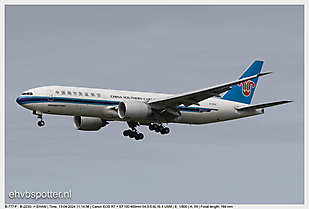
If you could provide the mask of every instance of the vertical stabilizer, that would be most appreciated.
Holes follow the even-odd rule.
[[[249,104],[251,103],[254,93],[256,89],[259,77],[249,80],[237,85],[234,85],[231,90],[230,90],[221,98],[223,99],[242,103]],[[259,60],[255,60],[248,68],[239,78],[240,79],[255,75],[261,72],[264,62],[264,61]]]

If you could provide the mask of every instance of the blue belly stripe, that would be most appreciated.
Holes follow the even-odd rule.
[[[31,97],[27,96],[29,97],[20,97],[19,103],[21,104],[38,103],[48,103],[52,102],[59,103],[63,103],[80,104],[99,105],[109,106],[113,105],[117,105],[121,102],[115,101],[102,100],[84,99],[74,98],[58,97],[54,97],[54,99],[53,100],[49,100],[49,97],[37,97],[39,96],[33,97],[35,96]]]
[[[96,105],[111,106],[117,105],[121,102],[119,101],[100,100],[88,99],[75,98],[59,97],[55,97],[51,100],[51,102],[49,97],[35,96],[20,96],[19,99],[19,104],[24,105],[24,104],[39,103],[48,103],[52,102],[56,103],[60,103],[81,104]],[[218,111],[218,109],[210,108],[195,107],[191,107],[177,106],[177,107],[180,111],[187,112],[194,112],[198,113],[214,111]]]

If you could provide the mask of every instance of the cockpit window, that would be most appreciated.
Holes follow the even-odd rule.
[[[31,92],[26,92],[21,95],[33,95],[33,93]]]

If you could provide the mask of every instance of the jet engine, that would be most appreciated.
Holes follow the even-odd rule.
[[[120,119],[130,118],[131,119],[143,119],[150,115],[151,113],[151,109],[147,103],[136,101],[123,101],[119,103],[118,108],[118,115]]]
[[[75,116],[74,116],[73,122],[74,126],[77,130],[90,131],[96,131],[100,129],[100,128],[105,126],[109,123],[107,121],[100,118],[94,117]]]

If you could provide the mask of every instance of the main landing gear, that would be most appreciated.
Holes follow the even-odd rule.
[[[143,133],[138,133],[136,129],[134,130],[130,130],[130,129],[128,130],[124,130],[123,135],[127,137],[128,136],[131,138],[135,138],[137,140],[142,140],[144,137]]]
[[[45,122],[43,120],[43,113],[40,111],[33,111],[33,114],[39,116],[37,118],[41,119],[39,120],[41,121],[37,121],[39,122],[37,123],[39,127],[41,127],[45,125]]]
[[[127,137],[128,135],[131,138],[135,138],[135,140],[142,140],[144,137],[143,133],[138,133],[136,127],[137,126],[139,126],[139,123],[135,122],[127,122],[129,126],[132,130],[128,129],[128,130],[123,131],[123,135]]]
[[[138,133],[136,127],[140,125],[139,123],[135,122],[128,122],[128,124],[131,129],[125,130],[123,131],[123,135],[126,137],[135,138],[137,140],[142,140],[144,137],[143,133]],[[163,123],[155,124],[151,123],[150,125],[149,123],[149,130],[152,131],[154,130],[155,132],[160,133],[163,135],[170,133],[170,129],[167,127],[165,127],[161,124]]]
[[[150,124],[149,126],[149,130],[151,131],[155,130],[154,131],[158,133],[160,132],[162,135],[167,134],[171,131],[170,130],[168,127],[164,127],[161,123],[157,124]]]

